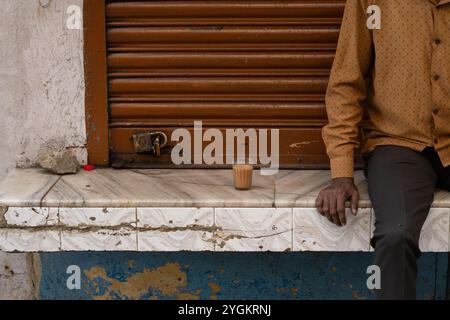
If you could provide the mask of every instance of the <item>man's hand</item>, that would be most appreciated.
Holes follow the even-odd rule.
[[[345,203],[347,200],[351,200],[352,213],[355,215],[357,214],[359,198],[359,192],[354,183],[353,178],[337,178],[332,180],[331,184],[320,192],[316,200],[316,207],[320,214],[326,216],[328,220],[339,226],[342,226],[346,224],[345,208]]]

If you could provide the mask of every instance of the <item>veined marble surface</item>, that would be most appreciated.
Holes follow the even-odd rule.
[[[420,249],[425,252],[446,252],[450,251],[450,222],[449,224],[450,216],[450,209],[440,208],[432,208],[430,211],[422,229],[419,244]]]
[[[0,251],[13,252],[52,252],[61,251],[61,240],[59,231],[51,230],[32,230],[8,228],[2,229],[0,227]]]
[[[450,192],[446,191],[447,190],[437,189],[434,196],[434,201],[432,205],[432,207],[439,208],[450,208]]]
[[[289,170],[285,171],[281,171],[276,177],[275,184],[275,207],[290,207],[315,208],[315,201],[320,191],[330,183],[330,171],[326,170]],[[362,171],[355,171],[355,183],[360,192],[360,200],[359,205],[362,209],[372,206],[367,191],[367,183]]]
[[[139,227],[138,238],[138,251],[180,251],[184,250],[195,251],[214,251],[214,244],[213,235],[215,230],[214,225],[214,208],[137,208],[137,222]]]
[[[26,252],[45,251],[188,251],[371,251],[369,242],[373,229],[373,213],[367,193],[367,185],[361,172],[356,173],[356,182],[361,192],[360,212],[355,218],[348,214],[348,225],[342,228],[335,226],[319,215],[314,207],[315,199],[321,188],[328,184],[330,179],[329,171],[281,171],[275,176],[261,176],[255,169],[254,186],[250,191],[238,191],[234,189],[231,170],[125,170],[103,169],[60,177],[51,175],[36,169],[16,170],[0,186],[0,250]],[[448,192],[437,190],[435,201],[422,231],[420,246],[423,251],[450,251],[450,196]]]
[[[182,208],[178,207],[150,208],[15,208],[11,207],[6,211],[4,224],[0,228],[0,250],[25,252],[48,251],[238,251],[371,251],[369,243],[373,230],[373,210],[369,208],[361,209],[356,217],[347,212],[348,224],[344,227],[337,227],[318,214],[315,208]],[[450,208],[432,208],[423,228],[419,245],[423,251],[438,252],[449,252],[450,222]]]
[[[255,169],[253,188],[248,191],[239,191],[234,188],[232,170],[128,170],[98,169],[91,172],[80,172],[79,174],[63,176],[42,200],[43,206],[85,206],[89,207],[104,206],[108,207],[121,206],[152,207],[184,207],[231,206],[272,207],[274,200],[273,186],[275,177],[267,176],[261,176]]]
[[[80,230],[60,231],[61,251],[137,251],[137,231],[134,229],[125,228],[115,229],[108,229],[104,229],[96,230],[92,230],[88,232],[78,231]]]
[[[216,251],[292,251],[292,209],[284,208],[266,208],[262,209],[258,208],[219,208],[215,210],[215,224],[218,228],[215,234],[216,245],[215,247]]]
[[[35,227],[44,226],[51,226],[59,224],[58,208],[37,207],[9,207],[4,216],[6,224],[13,226]]]
[[[14,207],[24,207],[41,206],[42,199],[60,178],[60,176],[47,173],[45,171],[38,169],[15,169],[5,179],[0,182],[0,205],[4,205]]]
[[[326,170],[281,170],[276,176],[261,176],[258,169],[254,171],[252,190],[242,191],[234,190],[232,171],[211,169],[207,170],[159,170],[153,169],[131,170],[99,169],[89,172],[82,171],[74,175],[58,176],[48,174],[38,169],[21,169],[15,171],[0,184],[0,206],[23,207],[184,207],[232,207],[267,208],[273,207],[284,208],[313,208],[318,192],[330,182],[330,172]],[[360,191],[360,208],[371,208],[366,181],[361,171],[355,171],[355,181]],[[433,207],[442,208],[450,208],[450,192],[437,189]]]
[[[370,251],[371,209],[360,209],[357,215],[353,216],[348,208],[346,213],[347,223],[344,227],[340,227],[333,224],[325,217],[318,214],[316,209],[312,208],[295,208],[293,212],[294,216],[293,221],[294,221],[293,242],[295,251]]]

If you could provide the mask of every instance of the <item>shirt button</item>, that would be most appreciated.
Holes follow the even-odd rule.
[[[438,143],[438,139],[436,137],[434,140],[434,144],[437,144]]]
[[[436,45],[442,44],[440,43],[442,42],[441,39],[437,38],[436,38],[434,41]]]
[[[438,75],[434,75],[433,78],[434,81],[436,81],[440,79],[440,76]]]
[[[434,115],[436,115],[440,112],[439,111],[438,109],[434,109],[433,112]]]

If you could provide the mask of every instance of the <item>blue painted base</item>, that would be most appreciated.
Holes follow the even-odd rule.
[[[373,254],[369,253],[203,253],[91,253],[49,253],[41,254],[42,273],[40,287],[40,298],[45,299],[369,299],[374,298],[366,286],[366,268],[372,264]],[[445,299],[447,295],[448,253],[439,254],[427,253],[419,259],[418,299]],[[66,284],[68,276],[67,269],[71,265],[80,266],[81,288],[70,290]]]

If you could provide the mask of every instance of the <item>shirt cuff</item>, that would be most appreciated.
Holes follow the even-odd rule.
[[[331,173],[332,179],[346,177],[353,178],[354,174],[354,160],[353,155],[348,155],[350,156],[335,157],[330,159],[331,171]]]

